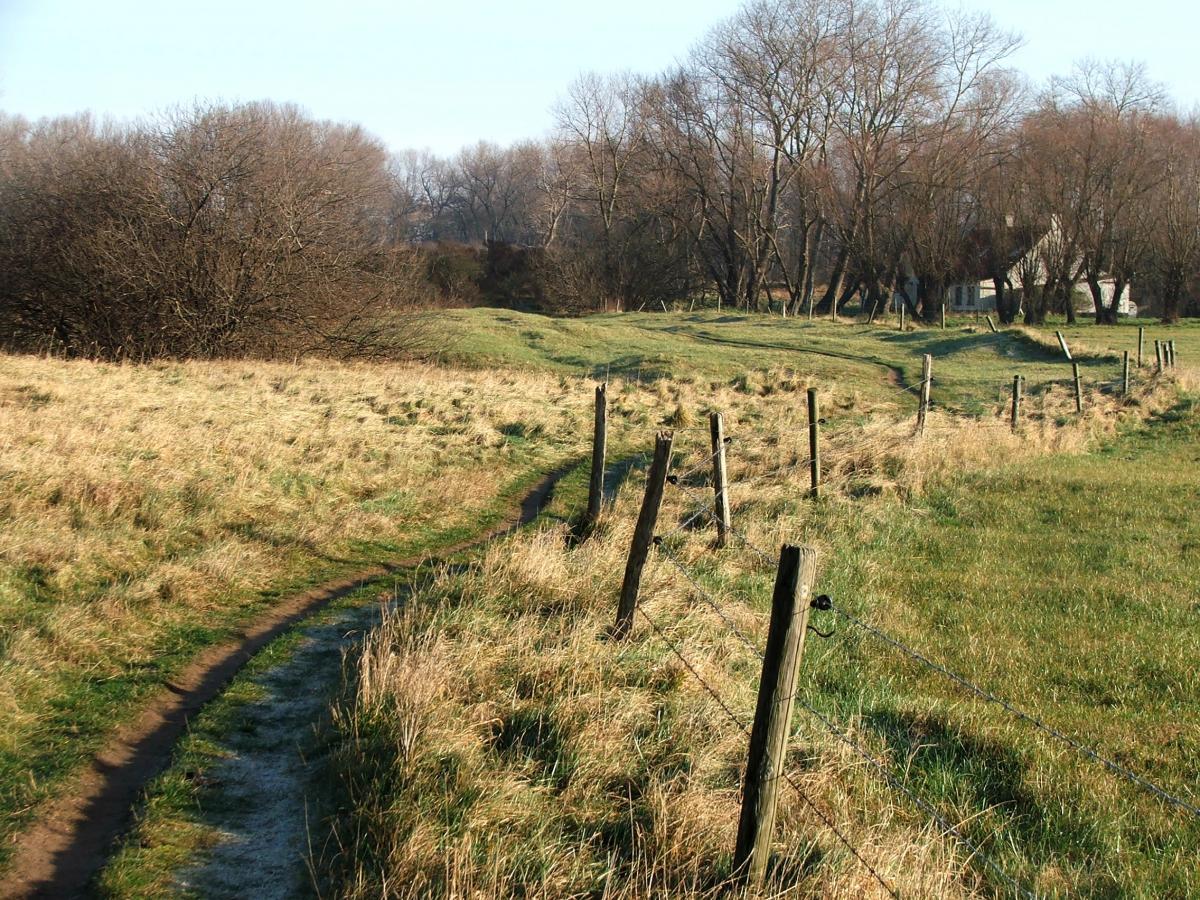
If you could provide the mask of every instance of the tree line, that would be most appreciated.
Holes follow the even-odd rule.
[[[1074,318],[1076,292],[1090,294],[1097,322],[1111,323],[1132,283],[1173,321],[1193,295],[1200,255],[1200,125],[1176,112],[1139,65],[1087,62],[1037,92],[1004,64],[1019,42],[981,14],[945,11],[918,0],[758,0],[710,32],[680,65],[656,77],[587,74],[573,83],[556,109],[557,127],[550,139],[503,148],[483,142],[449,159],[411,151],[394,159],[401,208],[397,213],[413,240],[513,243],[537,249],[547,291],[562,308],[628,308],[708,293],[724,305],[762,310],[777,295],[785,313],[829,312],[855,300],[874,310],[902,286],[912,315],[936,317],[949,285],[962,280],[992,281],[1000,320],[1039,323],[1053,310]]]
[[[898,291],[914,316],[936,317],[952,283],[991,280],[1001,321],[1039,323],[1053,310],[1074,318],[1076,293],[1090,294],[1097,322],[1113,322],[1126,291],[1153,298],[1168,321],[1192,310],[1200,262],[1200,123],[1177,112],[1139,65],[1088,62],[1036,91],[1005,64],[1019,42],[982,14],[946,11],[923,0],[755,0],[712,30],[681,63],[656,76],[586,74],[569,86],[557,107],[551,136],[504,147],[481,142],[449,159],[414,150],[393,154],[356,126],[315,121],[293,107],[268,103],[200,105],[120,127],[83,115],[33,123],[0,116],[0,326],[8,344],[117,358],[373,348],[397,339],[387,313],[442,301],[530,300],[557,312],[631,308],[707,297],[724,306],[761,311],[773,301],[787,315],[881,308]]]

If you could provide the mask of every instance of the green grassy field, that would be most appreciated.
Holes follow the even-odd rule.
[[[1136,346],[1136,330],[1082,326],[1068,333],[1084,371],[1088,411],[1079,421],[1071,410],[1068,368],[1050,335],[953,320],[945,331],[704,313],[612,315],[565,321],[492,309],[446,313],[440,367],[212,364],[123,367],[4,357],[0,386],[0,463],[14,492],[3,507],[0,606],[7,628],[0,751],[0,814],[10,835],[136,705],[191,656],[287,590],[374,560],[451,543],[483,525],[512,486],[586,452],[591,377],[615,378],[615,453],[648,447],[655,427],[676,427],[682,468],[704,457],[706,409],[727,411],[735,473],[750,474],[804,456],[804,387],[819,387],[827,420],[830,499],[814,506],[789,482],[735,496],[738,521],[768,549],[785,539],[819,544],[826,585],[849,608],[1181,793],[1196,783],[1194,578],[1196,412],[1144,368],[1128,401],[1114,395],[1120,350]],[[1196,832],[1156,805],[864,639],[845,628],[834,642],[813,642],[806,665],[816,704],[855,731],[1021,879],[1048,892],[1160,897],[1196,891]],[[798,716],[797,757],[821,776],[820,791],[861,840],[878,840],[892,874],[921,859],[927,880],[904,882],[917,892],[993,890],[997,884],[924,828],[920,814],[875,784]],[[211,839],[198,812],[211,800],[201,782],[179,777],[221,757],[211,744],[236,723],[236,690],[153,795],[143,832],[163,853],[127,852],[107,883],[117,896],[170,891],[172,867]],[[483,592],[478,615],[430,621],[467,641],[490,620],[543,604],[606,621],[637,492],[623,494],[595,551],[537,550],[557,562],[522,595]],[[718,771],[693,801],[699,855],[678,859],[679,887],[700,892],[728,863],[723,835],[741,751],[729,735],[706,735],[667,717],[653,739],[631,720],[635,745],[712,760]],[[636,689],[631,705],[713,714],[653,638],[613,664]],[[708,560],[704,535],[685,532],[679,550],[695,557],[702,581],[744,606],[747,627],[760,627],[771,573],[732,552]],[[817,883],[836,893],[862,884],[828,835],[793,813],[783,827],[819,859]],[[752,705],[756,670],[706,620],[694,635],[737,702]],[[923,353],[933,353],[935,417],[924,443],[910,438]],[[1016,372],[1027,377],[1027,423],[1015,437],[1004,426],[1009,387]],[[628,773],[645,793],[632,804],[648,816],[663,774],[652,761]],[[645,855],[635,828],[616,870],[628,880],[642,862],[670,866],[670,856]],[[576,644],[591,626],[568,616],[538,640]],[[686,592],[660,571],[666,612],[693,616]],[[1172,327],[1183,362],[1200,354],[1200,327]],[[590,794],[584,824],[608,822],[607,801]],[[571,553],[598,553],[606,572],[594,578]],[[519,667],[485,682],[502,693],[521,677]],[[463,595],[463,584],[449,583],[429,598]],[[397,800],[385,783],[367,804]],[[590,750],[578,746],[571,754],[585,770]]]

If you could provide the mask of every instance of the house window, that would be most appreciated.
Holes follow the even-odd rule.
[[[956,285],[954,290],[955,294],[954,303],[955,307],[963,307],[963,285]]]

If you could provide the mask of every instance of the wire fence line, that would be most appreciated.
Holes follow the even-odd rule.
[[[804,698],[793,692],[792,699],[813,716],[832,734],[864,760],[894,789],[904,794],[912,802],[935,821],[945,834],[952,835],[970,851],[971,857],[978,857],[1000,878],[1022,896],[1033,898],[1033,894],[1025,889],[996,863],[975,843],[954,826],[931,804],[898,779],[868,751],[838,728]],[[705,604],[715,611],[730,630],[760,661],[764,661],[764,655],[757,646],[723,611],[719,603],[686,569],[669,551],[659,544],[659,550],[684,576],[698,593]]]
[[[676,527],[652,539],[660,555],[691,585],[695,597],[719,617],[726,630],[762,661],[764,655],[755,639],[745,632],[665,541],[704,518],[733,533],[743,547],[771,565],[776,557],[755,544],[743,531],[720,519],[714,499],[706,497],[689,482],[699,473],[710,467],[726,448],[724,444],[667,480],[697,505]],[[1036,895],[1005,871],[977,842],[972,840],[934,806],[854,738],[803,697],[794,694],[792,698],[827,731],[866,763],[872,772],[936,824],[944,836],[951,836],[968,852],[967,865],[975,859],[1018,896],[1031,898]],[[1200,817],[1200,808],[1172,794],[994,694],[938,664],[917,651],[838,607],[831,607],[836,614],[978,696],[1000,706],[1018,718],[1061,741],[1115,774],[1184,810]],[[652,617],[639,605],[635,607],[684,667],[718,705],[727,718],[749,737],[749,728]],[[781,770],[781,776],[886,891],[893,897],[900,896],[787,772]],[[772,469],[725,482],[725,489],[785,476],[813,462],[809,455]],[[903,393],[922,395],[935,383],[932,375],[913,385],[891,384]],[[1008,428],[1006,423],[992,417],[972,420],[974,424]],[[1075,379],[1048,379],[1041,383],[1046,386],[1071,385]],[[1094,382],[1091,386],[1103,388],[1125,384],[1122,378],[1109,382]]]
[[[984,700],[997,705],[1024,722],[1068,745],[1078,753],[1103,766],[1116,775],[1157,796],[1162,800],[1200,818],[1200,807],[1170,793],[1158,785],[1124,767],[1033,715],[1025,712],[1007,700],[952,671],[888,634],[835,605],[831,609],[837,615],[929,669],[938,673]]]
[[[844,833],[790,774],[781,769],[784,780],[799,796],[806,805],[839,840],[890,896],[899,900],[900,895],[883,877]],[[638,610],[653,630],[703,689],[717,704],[727,718],[748,738],[751,732],[749,727],[730,707],[717,690],[704,679],[696,668],[652,617],[639,605]]]

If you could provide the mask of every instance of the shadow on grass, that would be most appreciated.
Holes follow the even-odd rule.
[[[916,794],[942,811],[949,804],[971,820],[959,829],[990,855],[996,843],[1016,843],[1024,857],[1044,863],[1054,857],[1093,858],[1103,850],[1096,828],[1084,811],[1081,796],[1039,798],[1028,783],[1029,759],[1025,754],[996,741],[967,733],[941,716],[877,709],[864,715],[865,724],[887,741],[894,758],[906,761],[906,781]],[[957,817],[949,817],[952,824],[958,824]]]

